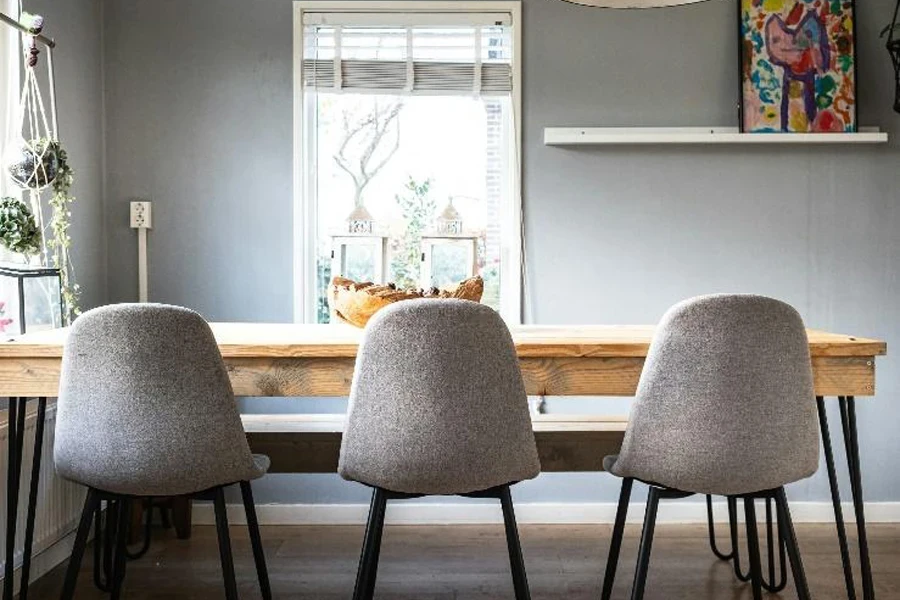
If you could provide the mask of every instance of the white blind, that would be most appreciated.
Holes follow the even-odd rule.
[[[480,15],[424,14],[417,20],[416,15],[383,13],[369,15],[356,13],[309,15],[304,21],[303,83],[306,88],[323,91],[390,92],[411,94],[456,93],[488,95],[509,93],[512,88],[512,60],[510,15]]]

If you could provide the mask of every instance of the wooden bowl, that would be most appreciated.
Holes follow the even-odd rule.
[[[434,288],[427,291],[410,289],[406,290],[397,289],[393,284],[377,285],[372,282],[358,282],[342,277],[336,277],[332,280],[329,293],[329,304],[333,314],[343,321],[363,329],[373,315],[386,306],[399,301],[424,298],[460,299],[480,302],[485,287],[482,277],[477,276],[461,282],[452,288],[441,290]]]

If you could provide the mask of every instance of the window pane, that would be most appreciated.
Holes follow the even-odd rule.
[[[470,269],[469,264],[469,252],[464,246],[453,244],[440,244],[432,247],[431,280],[431,285],[441,288],[449,286],[467,277]]]
[[[343,276],[358,281],[372,281],[376,279],[375,266],[375,254],[373,246],[363,245],[346,245],[341,267]]]
[[[306,167],[316,199],[319,321],[327,320],[327,286],[332,276],[339,275],[357,280],[394,281],[402,288],[425,288],[433,284],[421,280],[422,236],[438,232],[442,217],[455,215],[462,224],[462,234],[477,240],[476,272],[485,278],[484,303],[499,307],[500,222],[503,204],[509,201],[511,174],[510,144],[511,112],[509,98],[454,95],[405,96],[390,94],[337,93],[313,90],[304,94],[311,150]],[[434,285],[450,288],[468,275],[466,250],[462,246],[437,249],[433,256]],[[352,228],[355,238],[370,232],[373,240],[387,235],[388,255],[383,274],[375,272],[377,245],[350,245],[343,254],[335,238],[348,235]],[[341,258],[337,263],[343,273],[332,273],[332,255]]]

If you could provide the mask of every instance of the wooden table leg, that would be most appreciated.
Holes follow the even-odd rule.
[[[177,497],[172,499],[172,518],[178,539],[186,540],[191,538],[192,506],[192,499],[185,497]]]

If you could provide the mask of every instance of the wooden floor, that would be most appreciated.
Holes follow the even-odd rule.
[[[380,599],[500,599],[513,597],[502,525],[433,527],[395,526],[386,528],[376,595]],[[363,531],[362,527],[317,527],[263,527],[274,597],[278,599],[345,599],[351,596]],[[533,599],[598,599],[610,534],[609,526],[521,526],[521,536]],[[188,598],[198,600],[223,598],[214,528],[196,526],[191,541],[176,541],[173,531],[155,530],[153,545],[145,558],[129,563],[124,597],[135,600]],[[751,599],[749,587],[736,583],[727,564],[714,559],[709,551],[704,526],[658,526],[646,595],[647,599]],[[799,526],[798,533],[813,597],[819,600],[846,599],[837,545],[831,525]],[[873,567],[879,599],[900,598],[900,525],[873,525],[870,529]],[[241,599],[259,597],[246,529],[233,527],[232,534]],[[628,598],[631,583],[639,528],[629,528],[613,598]],[[64,565],[31,586],[31,599],[58,598],[64,574]],[[90,551],[80,576],[76,599],[83,600],[106,598],[92,587]],[[791,586],[780,595],[769,597],[796,598]]]

